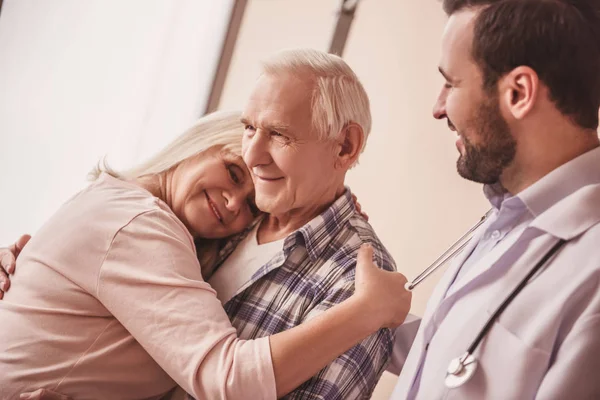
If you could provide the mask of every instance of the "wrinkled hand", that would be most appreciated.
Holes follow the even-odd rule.
[[[30,235],[23,235],[18,241],[9,247],[0,249],[0,299],[3,299],[4,294],[10,287],[10,280],[9,275],[14,273],[16,265],[16,259],[31,237]]]
[[[354,203],[356,209],[359,214],[367,221],[369,220],[369,216],[364,212],[362,210],[361,204],[359,203],[356,195],[354,194],[352,194],[352,199]]]
[[[69,397],[46,389],[38,389],[37,391],[20,394],[20,400],[73,400]]]
[[[362,299],[373,317],[376,319],[380,327],[389,328],[394,328],[403,323],[410,310],[412,294],[404,288],[407,281],[406,277],[400,273],[387,271],[379,268],[373,261],[373,248],[369,245],[362,245],[359,251],[357,261],[355,283],[355,295]]]

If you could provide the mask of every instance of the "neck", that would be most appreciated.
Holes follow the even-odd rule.
[[[555,169],[600,145],[597,132],[592,130],[573,129],[569,132],[562,131],[558,132],[545,132],[540,136],[531,135],[528,142],[518,147],[515,159],[511,165],[505,169],[500,178],[500,182],[505,189],[514,196],[529,187]]]
[[[325,196],[322,196],[320,201],[309,206],[291,210],[285,213],[277,214],[268,214],[263,220],[258,228],[257,239],[259,244],[267,243],[283,239],[306,224],[319,215],[332,205],[345,191],[345,189],[342,183],[336,190]]]
[[[164,173],[139,177],[133,180],[137,185],[150,192],[154,196],[158,198],[172,208],[172,204],[171,203],[172,199],[170,194],[172,185],[172,175],[169,170]]]

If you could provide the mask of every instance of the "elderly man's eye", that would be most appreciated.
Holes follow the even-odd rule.
[[[275,137],[276,139],[285,141],[289,141],[289,137],[286,136],[276,131],[271,131],[271,136]]]
[[[246,124],[244,128],[245,130],[249,130],[254,131],[255,129],[256,128],[252,125]]]

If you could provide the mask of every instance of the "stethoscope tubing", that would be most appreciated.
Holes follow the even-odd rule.
[[[480,343],[489,331],[492,326],[502,313],[514,299],[524,288],[535,274],[543,267],[550,258],[554,256],[559,249],[566,243],[566,240],[560,239],[529,272],[507,297],[488,320],[466,352],[472,355]]]
[[[477,368],[478,362],[474,354],[483,339],[484,339],[500,316],[516,297],[526,286],[530,281],[541,269],[560,249],[568,241],[564,239],[560,239],[536,264],[519,283],[503,301],[501,304],[489,318],[474,340],[463,355],[451,361],[448,367],[445,383],[448,388],[452,389],[461,386],[471,378]]]

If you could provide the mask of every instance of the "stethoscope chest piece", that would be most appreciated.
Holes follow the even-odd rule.
[[[449,365],[446,373],[445,384],[449,388],[456,388],[461,386],[471,378],[475,372],[477,367],[477,362],[473,355],[467,352],[461,356],[452,360]]]

